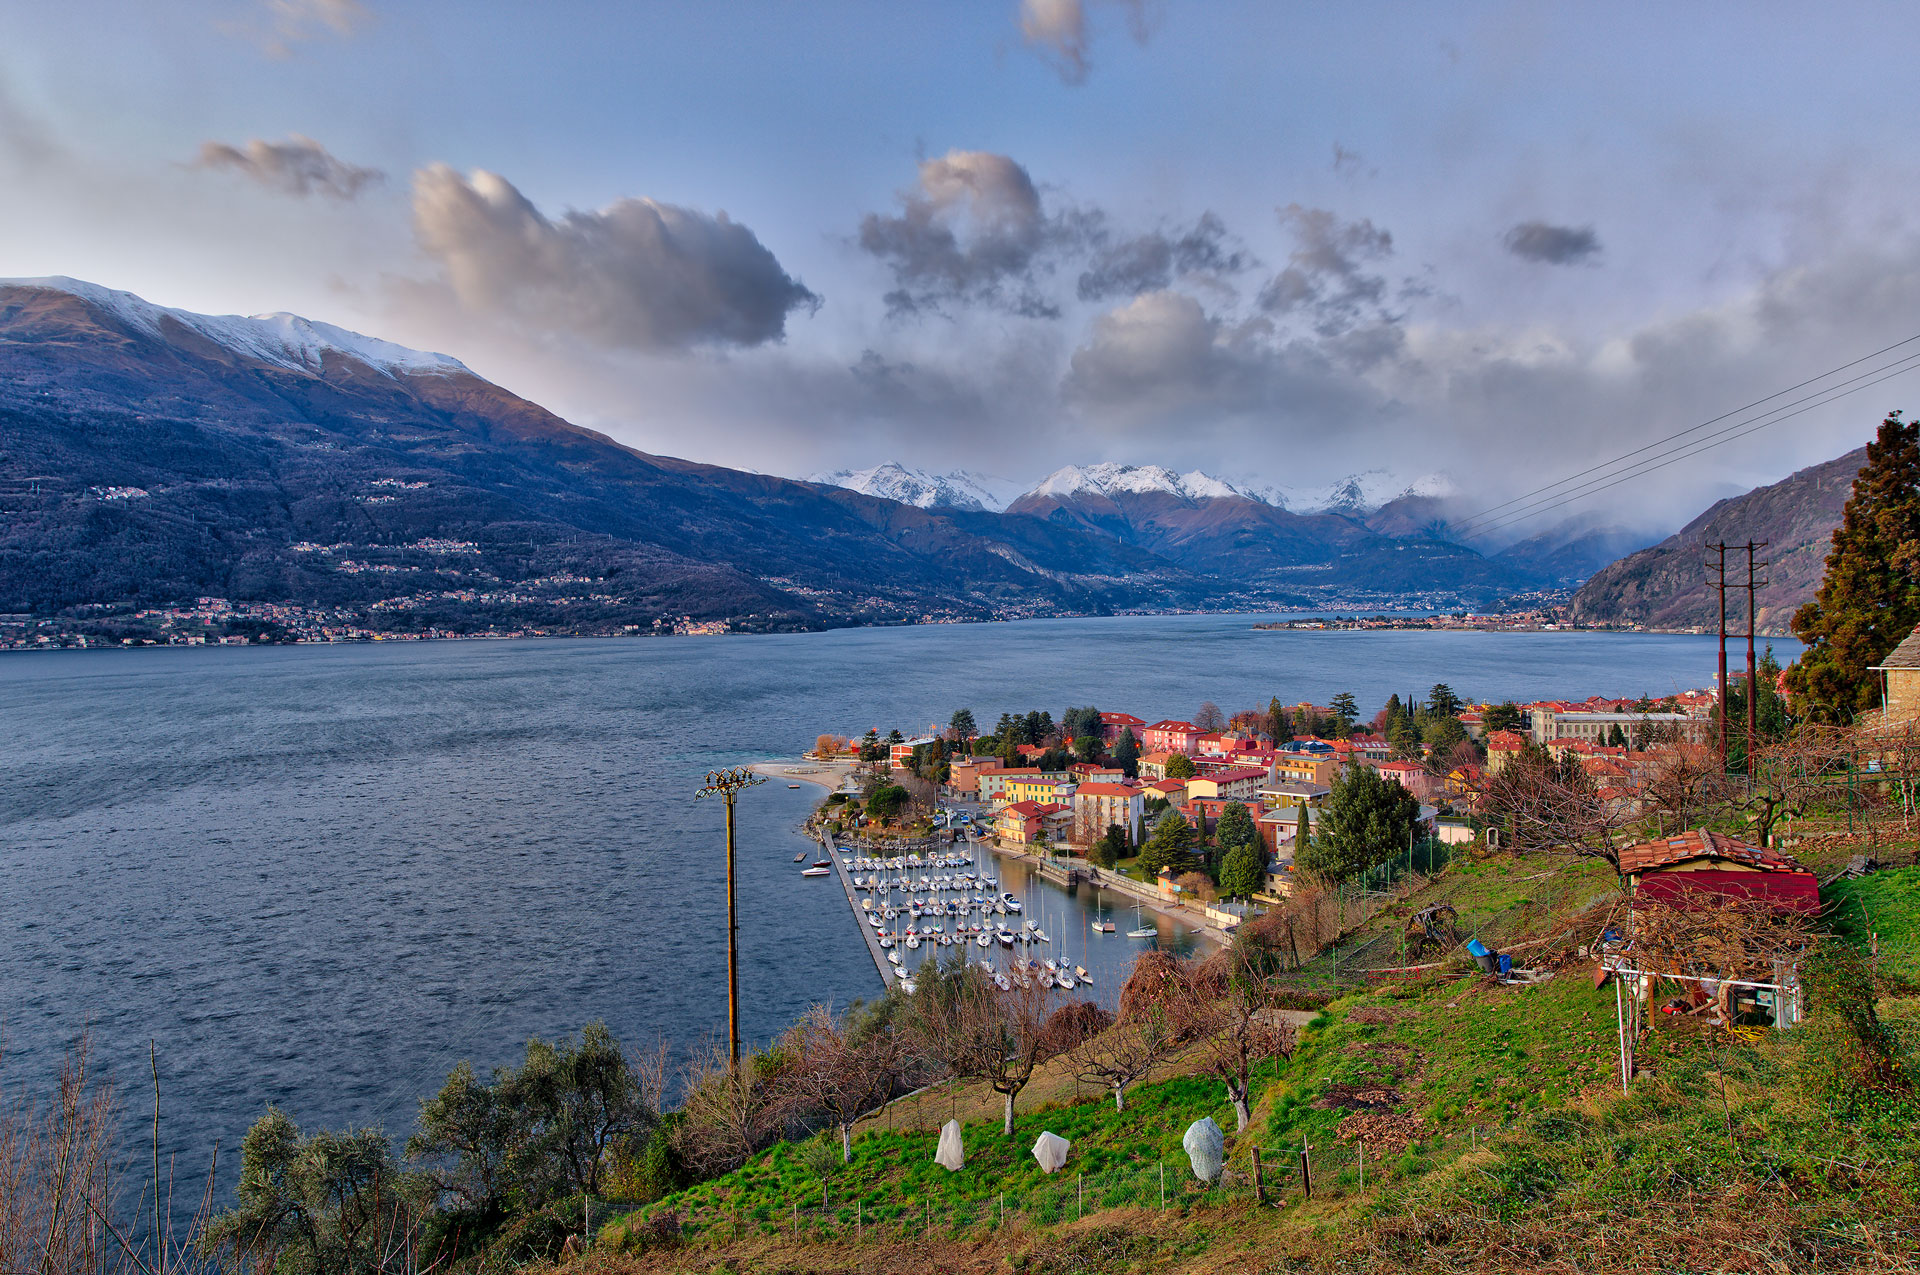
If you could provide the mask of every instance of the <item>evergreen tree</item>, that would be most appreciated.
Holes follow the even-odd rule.
[[[1277,744],[1283,744],[1290,739],[1292,727],[1289,716],[1277,697],[1271,697],[1268,709],[1267,732]]]
[[[1467,741],[1468,735],[1464,726],[1456,716],[1446,715],[1431,718],[1421,733],[1421,738],[1434,755],[1441,757],[1449,756],[1457,745]]]
[[[1111,825],[1089,850],[1089,858],[1096,866],[1111,869],[1126,853],[1129,848],[1125,830],[1117,825]]]
[[[1499,730],[1518,730],[1522,721],[1522,713],[1516,704],[1509,700],[1489,708],[1484,715],[1483,720],[1484,729],[1489,733]]]
[[[1223,857],[1234,849],[1247,846],[1256,846],[1259,842],[1258,829],[1247,806],[1243,803],[1234,800],[1223,807],[1215,829],[1214,840]]]
[[[1858,712],[1879,706],[1878,676],[1869,671],[1920,623],[1920,422],[1906,423],[1896,411],[1883,421],[1845,507],[1842,525],[1835,531],[1819,592],[1793,618],[1792,629],[1808,648],[1789,672],[1789,687],[1812,714],[1846,723]]]
[[[1408,846],[1418,818],[1419,800],[1399,784],[1384,779],[1371,766],[1355,765],[1343,768],[1336,777],[1322,812],[1319,834],[1308,845],[1296,851],[1296,864],[1329,880],[1345,880],[1393,857]]]
[[[1112,763],[1121,768],[1128,778],[1135,778],[1138,774],[1139,747],[1130,727],[1125,727],[1115,745],[1111,755]]]
[[[1226,853],[1221,863],[1218,882],[1221,892],[1229,898],[1247,898],[1261,889],[1264,883],[1264,854],[1257,845],[1238,845]]]
[[[970,709],[963,708],[956,711],[952,716],[949,723],[949,730],[955,740],[964,741],[970,740],[978,734],[976,723]]]
[[[1165,767],[1166,777],[1170,779],[1191,779],[1196,773],[1193,761],[1183,753],[1174,753],[1170,757]]]
[[[1167,868],[1176,877],[1198,869],[1199,861],[1192,851],[1194,836],[1192,827],[1179,811],[1169,808],[1158,820],[1140,855],[1140,866],[1150,878]]]
[[[1459,696],[1445,683],[1437,683],[1430,689],[1427,702],[1428,713],[1433,716],[1454,716],[1465,706]]]

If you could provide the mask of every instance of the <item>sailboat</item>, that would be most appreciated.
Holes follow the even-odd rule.
[[[1141,918],[1142,906],[1136,903],[1136,927],[1127,932],[1127,937],[1135,939],[1156,938],[1158,933],[1157,928],[1145,925]]]

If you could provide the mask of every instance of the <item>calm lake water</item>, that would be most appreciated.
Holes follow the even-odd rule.
[[[26,654],[0,658],[0,1024],[6,1084],[41,1086],[82,1030],[140,1111],[149,1039],[158,1045],[167,1143],[190,1178],[217,1139],[228,1152],[270,1102],[308,1126],[383,1125],[398,1135],[458,1059],[486,1067],[514,1059],[523,1042],[602,1019],[629,1042],[660,1033],[682,1044],[725,1026],[725,947],[721,809],[691,800],[705,770],[799,752],[821,731],[926,727],[965,705],[988,727],[1002,711],[1090,704],[1153,718],[1190,715],[1205,698],[1228,709],[1353,692],[1365,710],[1444,680],[1468,698],[1659,694],[1710,683],[1715,643],[1695,636],[1252,631],[1250,616],[1146,617],[870,630],[766,638],[492,642]],[[874,996],[881,984],[837,884],[795,877],[795,828],[821,793],[772,783],[740,802],[743,1031],[757,1043],[774,1036],[812,1001]],[[1088,905],[1007,874],[1005,884],[1055,918]],[[1077,956],[1087,930],[1079,918],[1056,922]]]

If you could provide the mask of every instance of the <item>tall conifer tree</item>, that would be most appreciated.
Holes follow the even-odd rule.
[[[1878,677],[1871,670],[1920,623],[1920,422],[1905,422],[1896,411],[1883,421],[1846,505],[1842,524],[1834,533],[1822,583],[1815,600],[1801,607],[1792,620],[1793,631],[1808,647],[1789,675],[1789,686],[1811,716],[1848,722],[1859,711],[1879,706]]]

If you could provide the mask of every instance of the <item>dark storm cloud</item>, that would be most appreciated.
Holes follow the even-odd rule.
[[[1553,265],[1579,264],[1597,258],[1602,250],[1594,227],[1563,227],[1539,221],[1517,223],[1502,236],[1502,242],[1508,252],[1524,260]]]
[[[273,143],[258,139],[251,140],[242,148],[210,141],[201,145],[196,167],[232,170],[268,188],[290,195],[304,197],[317,192],[341,200],[353,199],[369,186],[383,182],[385,174],[377,169],[357,166],[336,158],[314,139],[295,134],[283,142]]]
[[[1178,277],[1200,275],[1223,277],[1239,273],[1253,264],[1253,257],[1227,231],[1222,221],[1209,211],[1186,231],[1175,233],[1158,231],[1111,243],[1102,243],[1078,281],[1077,294],[1082,301],[1097,301],[1166,288]]]
[[[959,150],[920,163],[917,186],[901,194],[898,215],[869,214],[861,220],[858,246],[891,267],[896,287],[885,296],[889,311],[895,315],[925,310],[939,311],[954,303],[984,303],[1032,317],[1057,317],[1058,309],[1039,294],[1036,285],[1047,253],[1073,235],[1066,224],[1045,214],[1038,190],[1025,168],[1005,155]]]
[[[545,216],[505,178],[480,170],[469,178],[442,164],[415,173],[412,214],[418,243],[441,267],[454,295],[466,306],[548,334],[570,334],[613,349],[669,350],[701,345],[751,346],[782,339],[789,312],[816,309],[821,299],[792,277],[749,229],[730,218],[642,198],[622,199],[597,212],[568,212],[556,219]]]
[[[1263,288],[1258,301],[1264,312],[1276,315],[1304,314],[1318,331],[1329,335],[1344,331],[1363,321],[1370,309],[1377,309],[1387,294],[1388,279],[1369,268],[1392,254],[1392,235],[1368,219],[1344,220],[1330,210],[1295,204],[1279,209],[1280,221],[1294,236],[1295,246],[1286,266]]]

